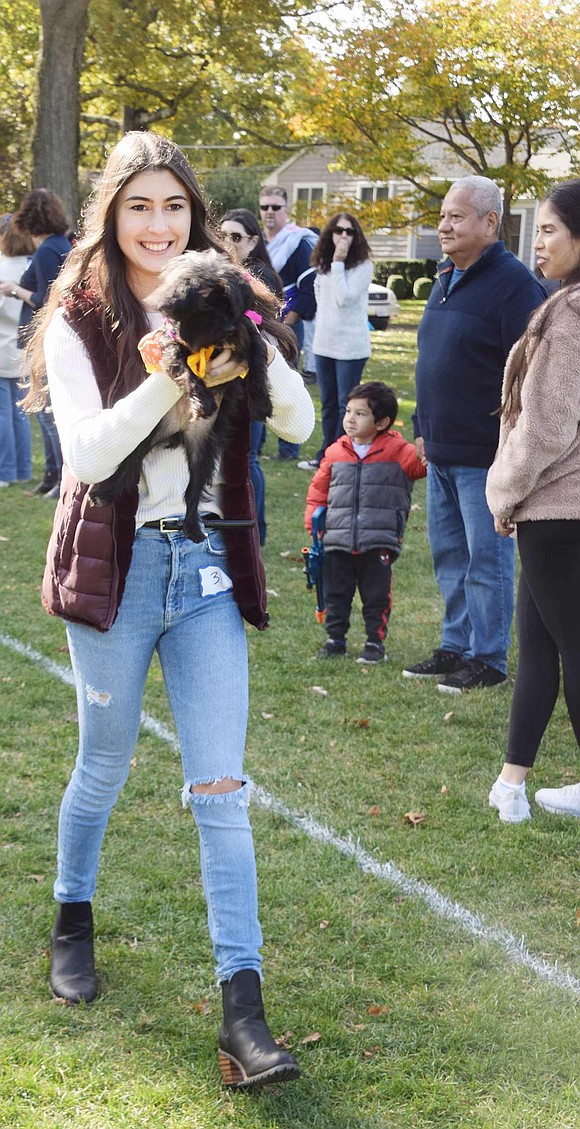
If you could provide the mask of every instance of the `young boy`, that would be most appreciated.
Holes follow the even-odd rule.
[[[322,658],[343,657],[346,653],[346,640],[353,597],[357,587],[361,596],[367,641],[356,662],[377,663],[386,659],[384,644],[391,608],[391,567],[401,550],[403,534],[410,507],[413,481],[427,474],[412,444],[390,429],[398,414],[398,402],[392,390],[380,382],[357,384],[349,394],[343,425],[346,433],[328,448],[308,490],[305,519],[306,528],[311,532],[312,514],[317,506],[327,506],[323,569],[327,641],[318,656]]]

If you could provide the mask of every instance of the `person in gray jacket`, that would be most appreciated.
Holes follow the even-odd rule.
[[[308,489],[305,524],[311,533],[313,512],[319,506],[327,506],[323,572],[328,641],[319,653],[320,658],[343,657],[346,653],[346,636],[355,589],[360,593],[367,640],[356,662],[375,663],[386,659],[384,644],[392,605],[391,588],[391,567],[401,551],[403,535],[410,507],[413,480],[424,477],[426,472],[412,444],[391,428],[398,414],[398,403],[394,391],[380,382],[368,382],[354,386],[348,395],[344,421],[345,434],[327,449]]]

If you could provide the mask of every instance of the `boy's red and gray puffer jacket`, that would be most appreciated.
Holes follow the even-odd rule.
[[[308,490],[305,520],[306,528],[311,531],[312,512],[319,505],[327,506],[324,551],[340,550],[352,553],[361,553],[377,548],[389,549],[395,555],[399,554],[410,507],[413,481],[425,476],[426,472],[413,446],[395,431],[379,432],[363,460],[358,457],[349,438],[344,435],[328,448]]]

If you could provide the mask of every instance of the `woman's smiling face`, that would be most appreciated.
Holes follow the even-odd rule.
[[[192,215],[190,198],[185,188],[175,175],[167,169],[145,171],[134,176],[120,191],[115,205],[115,229],[117,241],[126,261],[127,283],[139,298],[145,298],[157,285],[158,275],[167,263],[186,249],[190,234]]]
[[[537,263],[544,276],[551,280],[564,280],[580,267],[580,238],[575,238],[567,226],[550,205],[549,200],[540,205],[538,216],[538,232],[534,245]]]

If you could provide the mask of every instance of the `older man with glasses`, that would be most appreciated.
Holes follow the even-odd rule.
[[[315,269],[310,264],[311,254],[318,238],[310,229],[300,227],[290,221],[286,190],[277,186],[265,186],[260,190],[259,207],[269,254],[273,267],[281,277],[284,287],[284,299],[283,320],[294,332],[301,351],[304,338],[304,322],[311,321],[315,317],[316,305],[314,294]],[[282,460],[296,460],[300,454],[300,446],[279,439],[277,459]]]

